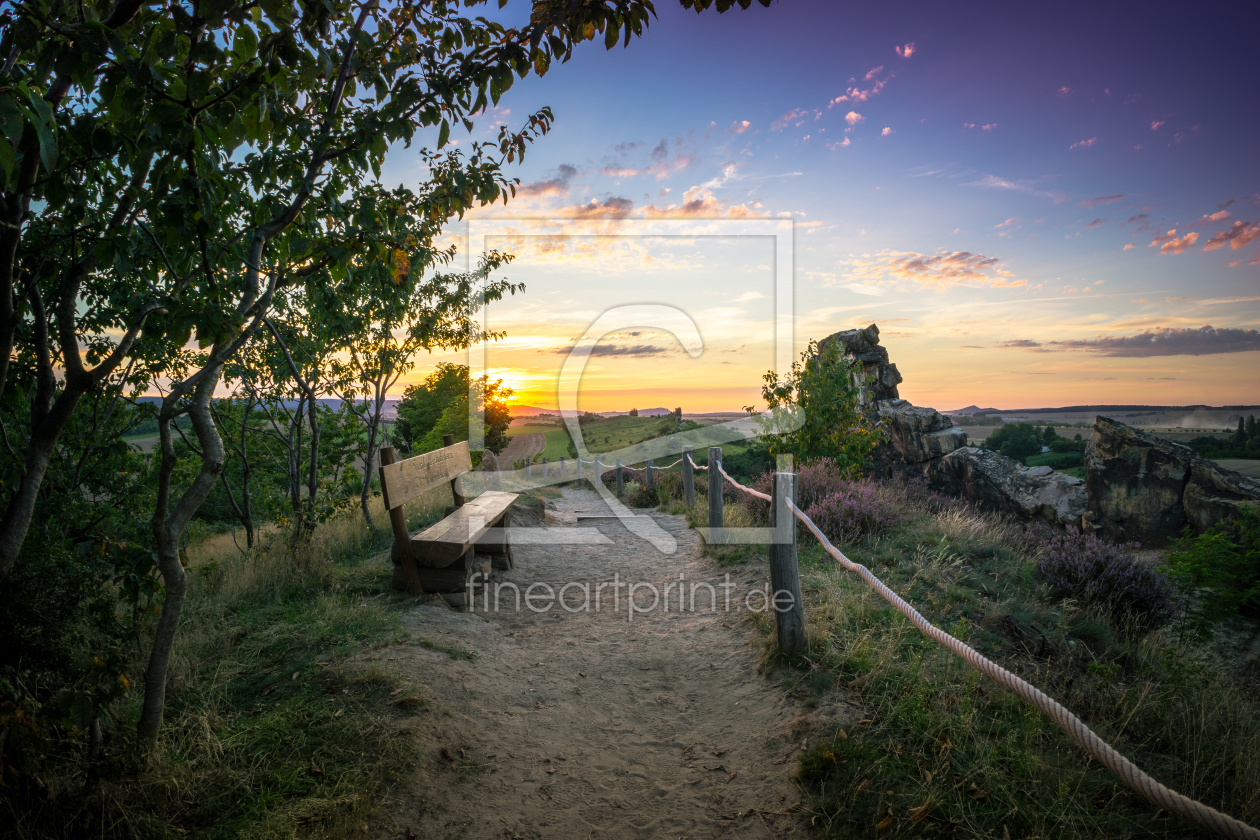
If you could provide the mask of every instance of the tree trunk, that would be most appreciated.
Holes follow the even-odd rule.
[[[221,364],[205,371],[196,388],[189,415],[201,449],[201,469],[175,505],[171,507],[171,480],[176,460],[170,429],[178,396],[174,389],[163,402],[159,420],[161,463],[158,482],[158,495],[153,524],[158,553],[158,568],[163,580],[165,592],[159,620],[144,677],[144,693],[141,716],[137,728],[138,734],[152,755],[156,747],[163,720],[167,676],[177,630],[186,596],[188,581],[180,557],[180,541],[190,519],[209,494],[223,469],[225,461],[224,447],[208,407],[221,372]]]

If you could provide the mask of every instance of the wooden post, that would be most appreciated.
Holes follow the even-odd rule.
[[[543,478],[545,483],[549,479],[550,475],[550,471],[547,457],[542,458],[543,470]]]
[[[711,531],[723,528],[723,480],[718,468],[721,461],[722,451],[720,447],[709,447],[708,452],[708,499],[710,542],[720,542],[720,537],[715,536]]]
[[[583,464],[580,452],[575,460],[576,474],[576,480],[579,486],[583,478]]]
[[[689,507],[694,506],[696,501],[695,497],[694,474],[694,470],[691,463],[691,458],[694,448],[686,445],[683,449],[683,476],[685,504]]]
[[[414,596],[423,595],[423,588],[414,559],[410,554],[410,540],[407,528],[404,507],[400,505],[389,510],[391,527],[395,540],[392,555],[402,570],[408,593]],[[378,452],[380,468],[396,463],[396,452],[393,446],[382,446]],[[386,485],[382,478],[382,491],[386,492]],[[386,495],[384,504],[388,505],[388,499]]]
[[[527,481],[532,481],[532,467],[533,461],[532,457],[526,458],[526,477]]]
[[[565,479],[566,475],[566,458],[562,456],[560,459],[560,478],[562,482]]]
[[[595,487],[602,482],[602,465],[599,456],[595,455],[594,459],[593,470],[592,486]]]
[[[616,461],[616,493],[619,497],[623,495],[624,491],[623,468],[623,464],[622,459],[618,458]]]
[[[646,464],[646,485],[648,490],[655,490],[654,466],[653,459],[647,459]]]
[[[769,561],[771,576],[771,603],[774,608],[778,643],[781,651],[790,655],[804,650],[806,645],[803,605],[797,558],[796,533],[796,517],[786,503],[788,499],[796,502],[795,474],[782,472],[773,473],[771,516],[773,534],[769,548]]]

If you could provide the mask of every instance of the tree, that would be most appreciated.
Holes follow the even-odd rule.
[[[1049,445],[1059,437],[1052,425],[1047,425],[1042,434],[1042,440],[1044,444]]]
[[[758,414],[753,406],[744,407],[755,419],[761,431],[758,440],[773,455],[790,454],[800,461],[823,457],[833,459],[847,476],[858,476],[865,465],[867,456],[884,435],[878,421],[862,409],[858,402],[859,388],[852,383],[860,379],[856,362],[842,358],[838,344],[833,343],[820,350],[817,341],[812,341],[782,380],[773,370],[763,375],[762,396],[768,411]]]
[[[1042,448],[1042,438],[1035,425],[1025,422],[1006,423],[989,435],[985,442],[985,448],[999,452],[1003,455],[1018,460],[1040,453]]]
[[[445,404],[438,418],[422,437],[412,443],[412,452],[419,454],[441,448],[444,435],[452,435],[456,441],[469,440],[470,413],[469,402],[471,396],[473,413],[483,415],[485,448],[497,454],[511,442],[506,432],[512,420],[507,401],[513,394],[512,389],[503,387],[501,380],[491,382],[483,376],[466,384],[462,392],[454,392],[453,398]],[[439,363],[439,368],[426,379],[426,383],[433,382],[434,390],[416,391],[411,393],[427,400],[435,393],[441,393],[437,389],[457,381],[469,382],[468,367]],[[425,402],[425,411],[430,403]]]
[[[407,386],[397,408],[397,421],[394,434],[407,445],[409,452],[420,452],[417,446],[436,425],[448,407],[462,398],[466,398],[469,387],[469,371],[468,366],[439,362],[434,370],[422,382]]]
[[[633,408],[628,412],[628,416],[634,417],[638,417],[639,415],[637,408]]]

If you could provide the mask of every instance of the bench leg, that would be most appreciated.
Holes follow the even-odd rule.
[[[405,589],[411,596],[419,596],[425,593],[415,561],[407,549],[402,549],[396,541],[390,555],[395,564],[395,569],[392,584],[395,589]]]

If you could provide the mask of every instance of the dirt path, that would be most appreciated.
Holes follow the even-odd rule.
[[[514,610],[509,588],[501,591],[500,610],[457,613],[438,606],[420,606],[404,619],[411,633],[441,646],[465,648],[478,654],[472,663],[414,646],[396,648],[403,671],[425,685],[433,703],[422,721],[427,752],[413,784],[395,793],[390,820],[379,827],[381,837],[455,838],[548,838],[765,838],[804,833],[794,812],[801,796],[790,781],[802,739],[842,721],[844,705],[805,713],[778,683],[756,673],[755,631],[744,622],[743,598],[766,580],[763,565],[731,573],[731,612],[725,612],[723,590],[718,588],[717,612],[708,612],[707,589],[699,587],[696,612],[678,611],[675,587],[669,609],[628,615],[622,587],[619,610],[611,609],[611,587],[602,590],[601,609],[580,612]],[[524,590],[530,584],[596,583],[615,579],[662,584],[675,581],[723,583],[726,577],[700,557],[698,536],[678,517],[653,514],[654,520],[677,540],[677,552],[664,554],[611,519],[572,527],[597,527],[613,545],[521,545],[515,548],[516,567],[503,578]],[[578,512],[602,512],[602,501],[589,489],[566,489],[547,518],[573,524]],[[569,604],[581,604],[580,591],[569,589]],[[638,603],[650,605],[652,595],[640,589]]]
[[[530,433],[513,436],[508,446],[497,457],[500,464],[504,469],[508,469],[516,461],[540,455],[546,447],[546,436],[542,433]]]

